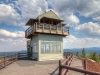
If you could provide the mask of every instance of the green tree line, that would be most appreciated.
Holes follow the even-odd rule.
[[[90,52],[89,56],[88,54],[87,56],[86,51],[83,47],[82,52],[82,54],[81,54],[78,52],[76,52],[76,56],[78,57],[87,58],[94,60],[100,63],[100,54],[98,54],[95,52]]]

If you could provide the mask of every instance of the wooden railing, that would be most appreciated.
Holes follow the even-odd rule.
[[[82,73],[85,75],[88,75],[86,74],[91,75],[100,75],[100,73],[95,72],[87,70],[86,61],[85,59],[84,62],[84,69],[74,68],[76,67],[70,67],[70,66],[72,62],[73,57],[73,53],[69,53],[69,51],[67,57],[66,55],[66,59],[63,63],[62,60],[59,60],[59,75],[68,75],[68,70],[70,70]],[[75,75],[75,74],[74,73],[74,75]]]
[[[65,69],[60,66],[65,65],[66,65],[70,66],[72,62],[73,58],[73,53],[69,52],[66,54],[66,58],[62,63],[62,60],[59,60],[59,75],[67,75],[68,73],[68,69]]]
[[[17,54],[12,54],[8,55],[0,56],[0,69],[1,69],[14,62],[18,59],[18,58]]]
[[[33,23],[35,24],[31,26],[25,31],[25,35],[26,39],[27,37],[35,32],[47,33],[60,34],[64,34],[62,35],[66,34],[64,35],[69,35],[69,28],[67,27],[64,28],[63,26],[55,25],[43,23],[41,23],[35,22],[37,23]]]

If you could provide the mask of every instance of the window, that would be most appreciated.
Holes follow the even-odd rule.
[[[45,53],[45,42],[42,42],[42,53]]]
[[[61,46],[60,42],[57,42],[57,46],[58,52],[61,52]]]
[[[61,52],[61,42],[59,41],[42,41],[41,44],[41,52],[44,53],[54,53]]]
[[[38,43],[34,43],[33,46],[33,52],[36,53],[38,52]]]

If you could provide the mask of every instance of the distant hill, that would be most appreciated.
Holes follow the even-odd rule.
[[[95,52],[99,54],[100,54],[100,47],[91,47],[89,48],[85,48],[87,54],[89,54],[91,52]],[[73,48],[71,49],[64,49],[64,52],[74,52],[74,54],[78,51],[80,53],[81,53],[83,48]]]
[[[10,52],[12,51],[8,52],[0,52],[0,56],[4,55],[5,54],[7,55],[10,54],[20,53],[18,52],[23,53],[27,52],[27,50],[22,50],[20,51],[14,51]]]

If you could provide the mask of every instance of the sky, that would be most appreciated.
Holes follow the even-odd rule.
[[[26,22],[31,18],[35,18],[40,14],[44,13],[45,11],[52,10],[62,19],[63,19],[66,26],[70,27],[70,35],[63,38],[63,49],[78,48],[98,47],[100,47],[100,0],[0,0],[0,52],[16,51],[25,50],[27,49],[26,43],[27,39],[25,39],[25,31],[28,27],[29,26],[25,26]]]

